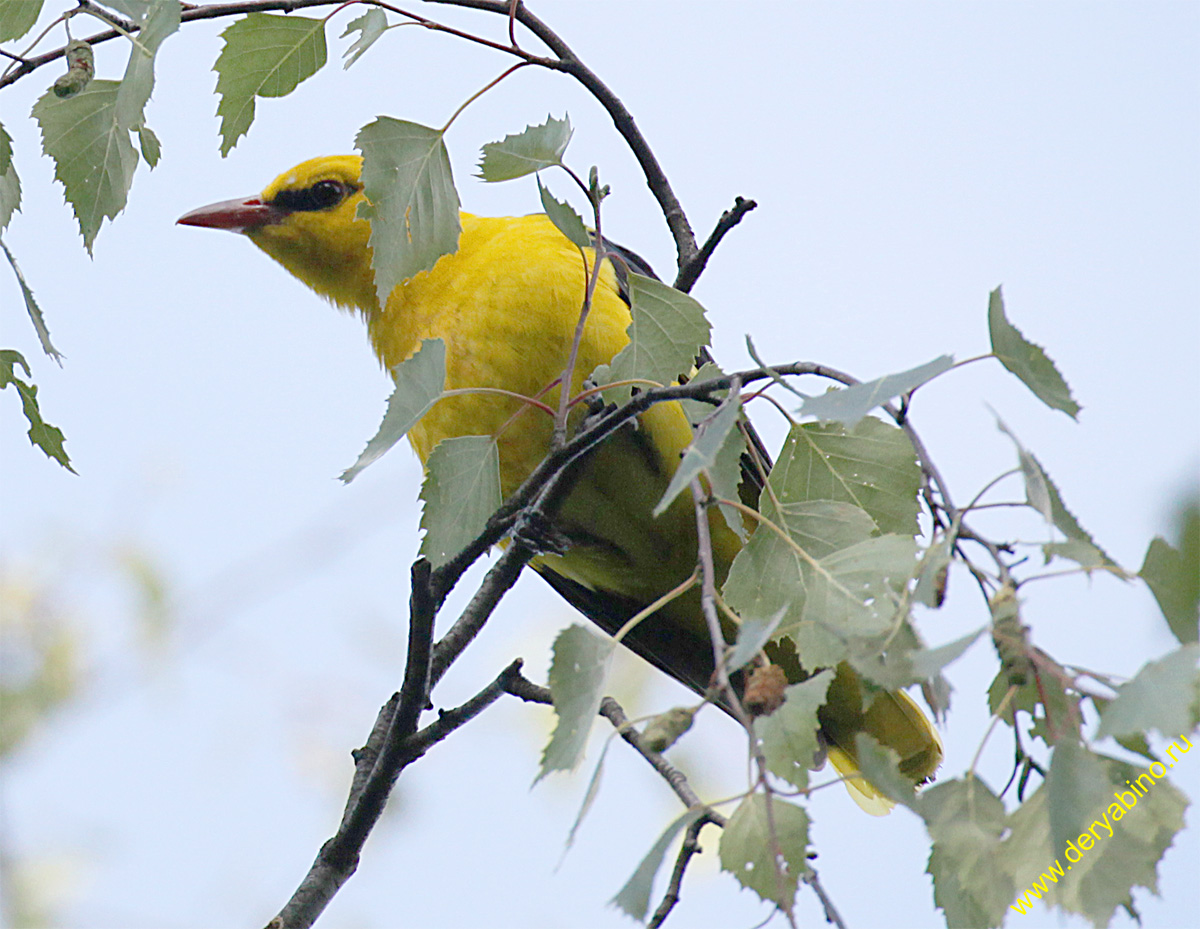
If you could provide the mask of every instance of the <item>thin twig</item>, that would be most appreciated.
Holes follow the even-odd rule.
[[[839,929],[846,929],[846,925],[842,919],[831,899],[829,898],[819,880],[817,872],[810,865],[807,873],[803,876],[802,880],[811,887],[821,903],[827,923],[834,925]]]
[[[694,257],[680,269],[672,287],[685,293],[690,291],[706,266],[717,246],[726,234],[739,223],[746,214],[757,207],[757,202],[737,196],[733,207],[723,213],[713,231]]]
[[[649,929],[657,929],[662,926],[669,914],[680,899],[683,878],[687,867],[693,856],[701,850],[699,842],[699,831],[710,822],[702,818],[693,822],[688,828],[676,858],[671,877],[663,898],[653,914],[648,924]]]

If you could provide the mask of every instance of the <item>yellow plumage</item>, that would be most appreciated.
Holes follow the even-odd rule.
[[[213,205],[187,215],[180,222],[238,230],[316,292],[364,317],[375,354],[388,369],[410,357],[425,339],[440,338],[446,342],[446,388],[493,387],[540,399],[555,408],[589,273],[580,252],[543,216],[488,218],[461,213],[462,231],[457,251],[397,286],[381,307],[376,295],[367,222],[355,217],[362,198],[358,157],[344,156],[309,160],[280,176],[256,198]],[[622,429],[590,456],[555,523],[573,543],[565,555],[542,555],[533,566],[568,599],[609,631],[690,576],[696,562],[696,526],[690,495],[684,494],[658,519],[651,515],[692,435],[689,423],[678,403],[659,404],[640,417],[637,428]],[[422,463],[441,439],[498,433],[502,493],[511,494],[548,452],[553,425],[550,417],[516,399],[489,393],[470,393],[443,399],[410,431],[410,440]],[[904,770],[918,783],[930,777],[942,758],[939,739],[921,710],[903,693],[878,694],[865,713],[856,674],[842,665],[821,718],[832,760],[843,773],[854,773],[854,733],[865,730],[900,753]],[[626,642],[662,669],[702,691],[711,672],[711,646],[694,591],[640,624]],[[592,303],[571,385],[573,396],[596,365],[607,362],[628,342],[629,309],[611,264],[605,263]],[[741,543],[714,509],[710,517],[718,581],[722,581]],[[870,785],[860,782],[855,798],[873,813],[885,806]],[[804,675],[792,659],[789,678]]]

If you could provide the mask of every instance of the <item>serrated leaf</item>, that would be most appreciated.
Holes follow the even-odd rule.
[[[585,817],[592,807],[597,796],[602,779],[605,759],[612,740],[606,740],[589,783],[579,810],[566,838],[563,851],[563,860],[573,844],[577,833]]]
[[[340,38],[344,38],[357,30],[361,35],[342,53],[345,60],[343,67],[347,69],[357,61],[382,35],[388,27],[387,15],[379,8],[373,6],[363,15],[349,22]]]
[[[13,213],[20,208],[21,189],[19,179],[12,160],[11,138],[1,125],[0,128],[0,233],[6,228],[10,221]]]
[[[921,475],[911,443],[900,429],[868,416],[850,431],[835,423],[808,423],[793,428],[769,477],[775,496],[782,502],[830,500],[852,504],[870,515],[881,532],[915,535],[918,530],[918,493]]]
[[[1097,553],[1102,561],[1102,568],[1122,578],[1126,577],[1125,571],[1102,550],[1066,507],[1055,484],[1034,454],[1027,450],[1016,436],[997,415],[998,428],[1011,439],[1017,449],[1020,467],[1025,478],[1027,501],[1029,505],[1040,512],[1046,520],[1057,528],[1067,537],[1068,541],[1084,543]],[[1094,557],[1079,545],[1056,553],[1063,554],[1069,553],[1089,558]]]
[[[21,354],[14,350],[0,350],[0,390],[12,384],[21,398],[23,412],[30,426],[28,433],[31,443],[68,470],[75,474],[64,448],[64,437],[62,431],[43,420],[37,398],[38,389],[35,384],[25,382],[16,373],[15,368],[18,364],[25,372],[26,377],[30,376],[29,366]]]
[[[1116,697],[1102,713],[1097,737],[1138,735],[1156,730],[1166,739],[1191,733],[1200,723],[1200,643],[1182,646],[1161,659],[1146,663],[1132,680],[1118,688]]]
[[[774,636],[777,629],[787,612],[786,608],[781,608],[772,617],[744,617],[739,627],[736,641],[726,660],[726,671],[731,674],[742,668],[754,658]]]
[[[584,627],[574,624],[559,633],[555,641],[549,676],[549,686],[557,718],[555,729],[543,753],[539,773],[534,783],[554,771],[573,771],[582,759],[590,731],[599,709],[610,663],[616,644],[611,638],[602,638]]]
[[[43,4],[43,0],[4,0],[0,5],[0,42],[5,42],[21,38],[32,29],[40,14]]]
[[[1068,842],[1085,830],[1098,810],[1104,809],[1111,796],[1111,788],[1107,781],[1099,758],[1074,739],[1068,737],[1055,744],[1046,780],[1048,811],[1052,848],[1065,849]]]
[[[1161,537],[1156,537],[1150,544],[1138,574],[1150,589],[1175,637],[1183,644],[1200,641],[1200,506],[1193,502],[1183,510],[1179,549],[1174,548]]]
[[[1093,545],[1081,540],[1074,539],[1059,543],[1046,543],[1041,546],[1045,564],[1056,558],[1063,558],[1074,562],[1083,568],[1090,570],[1107,568],[1104,555],[1100,550]]]
[[[326,64],[325,20],[251,12],[222,32],[225,45],[214,66],[218,76],[216,91],[221,98],[216,114],[221,117],[221,154],[225,157],[248,130],[255,116],[255,97],[282,97],[292,92],[298,85]]]
[[[657,517],[667,509],[679,494],[689,487],[693,479],[716,465],[718,455],[738,420],[741,410],[741,399],[739,395],[731,395],[724,400],[711,417],[698,425],[691,442],[687,447],[665,492],[653,510],[653,515]]]
[[[848,387],[833,389],[821,395],[807,398],[799,409],[800,414],[827,421],[839,421],[851,429],[872,410],[887,403],[894,398],[912,391],[953,367],[954,361],[953,356],[943,355],[927,363],[899,373],[889,375]]]
[[[815,562],[821,557],[869,538],[875,527],[874,521],[864,512],[847,504],[813,500],[807,503],[784,504],[783,512],[770,511],[769,515],[804,552],[804,556],[775,532],[763,527],[756,531],[734,560],[723,588],[723,595],[729,606],[741,616],[743,623],[785,625],[791,635],[804,638],[805,663],[817,667],[834,664],[845,655],[845,642],[829,630],[810,622],[804,625],[809,578]]]
[[[155,168],[161,157],[161,144],[156,135],[150,128],[142,124],[137,127],[139,146],[143,157],[151,169]]]
[[[11,138],[5,129],[0,124],[0,174],[4,173],[11,165],[13,152]]]
[[[783,513],[772,513],[793,542],[789,543],[775,532],[760,527],[732,563],[723,591],[726,602],[745,620],[761,620],[785,612],[776,634],[793,638],[808,667],[833,665],[845,657],[848,638],[877,635],[889,628],[894,618],[892,584],[905,582],[915,568],[915,545],[910,538],[891,535],[873,538],[874,523],[866,513],[850,505],[828,501],[784,505]]]
[[[1006,318],[1001,288],[997,287],[989,296],[988,317],[992,351],[1005,368],[1017,376],[1045,404],[1076,419],[1080,408],[1071,395],[1070,389],[1052,361],[1041,347],[1027,340]]]
[[[420,494],[424,504],[420,528],[426,531],[419,551],[436,569],[447,562],[483,531],[489,518],[501,504],[499,455],[495,439],[489,436],[461,436],[442,440],[429,455],[426,464],[426,477]]]
[[[1051,518],[1052,523],[1070,540],[1085,542],[1099,552],[1103,560],[1105,569],[1116,576],[1123,578],[1127,577],[1125,571],[1098,545],[1087,531],[1083,529],[1074,516],[1066,507],[1058,488],[1035,456],[1031,452],[1030,457],[1040,472],[1049,495]]]
[[[26,280],[15,258],[1,238],[0,246],[8,260],[16,277],[29,315],[42,348],[47,355],[61,365],[62,354],[52,345],[49,332],[42,313]]]
[[[1008,436],[1017,450],[1019,466],[1024,480],[1027,505],[1038,511],[1048,523],[1053,521],[1053,515],[1046,477],[1040,466],[1002,419],[993,411],[999,431]]]
[[[858,732],[855,736],[855,750],[859,771],[881,795],[892,801],[908,807],[919,813],[921,797],[916,795],[912,779],[899,770],[899,757],[896,751],[879,743],[875,738],[865,732]]]
[[[158,50],[164,40],[180,28],[181,8],[179,0],[154,0],[147,8],[143,27],[137,34],[135,43],[131,43],[130,58],[117,96],[116,107],[116,120],[121,127],[127,130],[134,130],[143,124],[144,108],[152,93],[154,82],[154,61]]]
[[[730,873],[743,885],[786,912],[791,910],[800,878],[807,873],[808,815],[799,806],[756,792],[744,798],[729,820],[720,840],[719,855],[722,869]]]
[[[55,161],[55,177],[63,184],[65,196],[77,218],[86,248],[91,253],[92,245],[104,219],[112,219],[124,209],[138,157],[132,145],[128,129],[121,126],[117,116],[117,100],[121,83],[94,79],[84,90],[69,98],[59,98],[49,91],[34,104],[33,114],[41,129],[44,152]]]
[[[415,354],[394,367],[391,373],[396,389],[389,399],[381,426],[354,464],[340,475],[340,479],[347,483],[404,437],[442,395],[445,379],[445,342],[441,339],[425,339]]]
[[[947,926],[996,927],[1002,923],[1015,891],[1011,876],[997,860],[1005,830],[1006,816],[1003,803],[977,778],[941,782],[921,793],[918,806],[933,843],[926,870],[933,879],[935,904],[944,912]]]
[[[542,184],[540,178],[537,181],[540,200],[547,216],[555,227],[569,240],[579,248],[591,248],[592,240],[579,214],[566,202],[557,200]]]
[[[813,766],[821,747],[817,714],[826,699],[827,690],[833,679],[834,671],[826,669],[800,683],[787,686],[784,705],[769,715],[756,719],[754,723],[755,731],[761,741],[763,753],[769,770],[800,790],[808,788],[808,772]]]
[[[460,232],[459,199],[454,187],[449,159],[441,131],[388,117],[380,117],[359,131],[355,144],[363,154],[362,180],[367,201],[358,207],[358,217],[370,220],[376,290],[382,306],[396,285],[433,266],[441,256],[456,251]]]
[[[610,903],[636,920],[644,921],[648,911],[654,880],[672,843],[679,834],[687,829],[704,813],[703,809],[689,809],[670,824],[643,858],[635,871]]]
[[[518,178],[561,163],[561,159],[573,133],[569,118],[565,116],[561,120],[548,116],[545,123],[528,127],[520,133],[507,135],[502,141],[486,143],[482,148],[478,177],[487,182],[498,182]]]
[[[629,281],[632,320],[627,332],[631,340],[614,358],[610,364],[598,366],[591,378],[598,384],[634,379],[646,380],[660,384],[669,384],[693,368],[698,351],[709,342],[710,327],[701,305],[692,298],[657,280],[630,272]],[[606,401],[619,404],[625,402],[631,397],[632,385],[604,390]]]
[[[1107,926],[1118,907],[1132,907],[1131,889],[1139,885],[1157,893],[1157,865],[1183,824],[1186,797],[1168,781],[1158,780],[1145,771],[1104,756],[1091,755],[1085,762],[1096,792],[1103,792],[1089,815],[1080,810],[1078,816],[1087,818],[1079,833],[1065,840],[1070,843],[1055,847],[1050,835],[1054,812],[1048,784],[1043,784],[1009,819],[1011,834],[995,864],[1012,872],[1017,892],[1012,908],[1021,914],[1030,912],[1039,898],[1043,904],[1083,915],[1097,927]],[[1142,776],[1142,793],[1136,794],[1130,786]]]
[[[851,664],[864,676],[880,687],[896,690],[915,684],[921,684],[938,677],[943,669],[964,654],[986,629],[982,628],[937,647],[931,648],[921,647],[918,640],[914,642],[915,647],[898,647],[895,640],[885,654],[881,655],[877,644],[873,642],[864,643],[862,649],[851,649]]]

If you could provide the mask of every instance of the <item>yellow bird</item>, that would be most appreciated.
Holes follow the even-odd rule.
[[[493,218],[462,213],[458,250],[395,287],[382,306],[375,291],[369,224],[356,216],[363,199],[359,156],[334,156],[309,160],[280,175],[258,196],[213,204],[185,214],[178,223],[240,232],[318,294],[364,318],[374,352],[387,370],[410,357],[425,339],[442,338],[446,345],[446,389],[494,387],[555,405],[584,296],[587,272],[578,250],[544,215]],[[663,403],[640,415],[637,428],[622,429],[591,453],[554,523],[571,543],[564,555],[542,554],[532,566],[566,599],[610,633],[689,577],[696,566],[697,535],[693,502],[685,492],[657,519],[651,515],[691,438],[691,427],[678,403]],[[854,735],[863,730],[900,754],[901,768],[916,784],[930,779],[943,757],[940,741],[928,718],[904,692],[877,694],[864,712],[864,691],[854,670],[840,665],[819,720],[834,765],[847,776],[857,773]],[[509,496],[549,451],[552,420],[514,398],[479,391],[442,399],[408,434],[422,463],[443,438],[498,434],[502,494]],[[640,623],[623,641],[659,668],[702,694],[713,675],[712,648],[695,589]],[[588,375],[627,345],[630,314],[623,277],[606,261],[581,342],[571,390],[575,395]],[[722,583],[741,542],[714,509],[710,521],[718,585]],[[871,785],[851,777],[851,793],[868,812],[882,813],[890,806]],[[792,681],[805,674],[794,658],[780,658]]]

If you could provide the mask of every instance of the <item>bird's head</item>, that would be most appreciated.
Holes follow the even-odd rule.
[[[221,229],[242,233],[309,287],[338,304],[368,311],[377,307],[369,247],[370,225],[357,217],[358,205],[364,201],[360,176],[362,159],[357,156],[330,156],[308,160],[281,174],[257,196],[223,201],[193,210],[178,219],[179,224]]]

